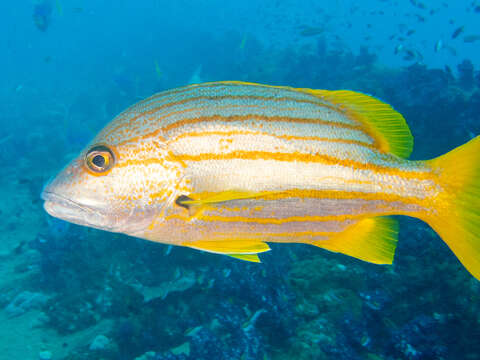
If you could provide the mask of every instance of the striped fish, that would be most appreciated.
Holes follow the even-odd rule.
[[[268,242],[287,243],[306,243],[373,263],[392,264],[398,231],[397,220],[389,215],[404,215],[418,218],[428,223],[444,240],[463,264],[476,278],[480,278],[480,218],[480,136],[437,159],[422,161],[407,160],[412,150],[413,138],[403,117],[388,105],[370,96],[350,91],[333,91],[289,88],[239,82],[216,82],[183,87],[157,94],[132,106],[119,115],[100,132],[86,149],[54,179],[46,185],[42,194],[46,211],[54,216],[79,224],[168,244],[179,245],[258,262],[258,254],[269,250]]]

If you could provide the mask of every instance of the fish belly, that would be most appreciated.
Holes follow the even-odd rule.
[[[377,174],[369,170],[361,170],[334,165],[305,164],[300,162],[276,162],[260,160],[231,160],[229,165],[216,162],[209,170],[199,168],[200,164],[190,164],[200,173],[195,179],[195,184],[200,191],[191,195],[201,199],[205,193],[220,192],[224,189],[239,189],[259,192],[260,196],[254,199],[226,201],[206,207],[195,216],[186,221],[192,229],[191,239],[205,238],[222,240],[234,236],[240,239],[255,238],[273,242],[308,242],[327,239],[343,231],[363,218],[397,214],[403,214],[414,216],[426,210],[424,203],[425,194],[418,191],[418,187],[429,180],[405,179],[393,174]]]

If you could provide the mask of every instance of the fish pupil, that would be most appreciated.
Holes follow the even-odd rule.
[[[95,173],[104,175],[113,167],[115,163],[115,159],[113,151],[105,145],[100,144],[93,147],[86,153],[85,159],[84,163],[89,170]]]
[[[93,157],[92,162],[95,165],[100,168],[103,168],[105,165],[105,160],[104,156],[100,155],[97,155]]]

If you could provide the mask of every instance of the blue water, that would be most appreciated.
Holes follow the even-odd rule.
[[[38,0],[1,2],[0,43],[0,161],[1,165],[0,238],[0,359],[202,360],[207,359],[480,359],[480,286],[427,224],[411,219],[400,219],[400,233],[394,266],[378,266],[304,245],[272,245],[272,251],[262,257],[263,264],[251,264],[217,255],[154,243],[81,227],[49,217],[44,211],[39,195],[45,182],[80,151],[105,124],[126,107],[158,91],[195,82],[221,80],[240,80],[301,87],[358,90],[378,97],[391,104],[405,116],[415,138],[414,159],[436,157],[480,134],[480,1],[352,1],[286,0],[244,1],[194,0],[162,1]]]

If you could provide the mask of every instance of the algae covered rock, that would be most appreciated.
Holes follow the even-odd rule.
[[[51,352],[46,350],[39,352],[39,360],[52,360],[53,358],[53,356]]]
[[[23,291],[16,296],[5,308],[5,310],[9,317],[14,317],[19,316],[28,311],[34,309],[38,309],[42,307],[49,300],[49,296],[37,292]]]
[[[140,356],[135,358],[134,360],[153,360],[157,359],[156,357],[156,353],[152,351],[149,351],[144,354]]]
[[[96,336],[92,342],[89,347],[90,350],[95,351],[103,351],[107,349],[111,344],[111,343],[110,339],[105,336],[106,335],[101,335],[101,334]]]

